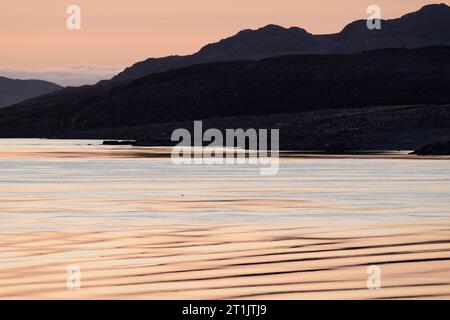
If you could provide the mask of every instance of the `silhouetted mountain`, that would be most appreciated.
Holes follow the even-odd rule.
[[[187,56],[172,56],[160,58],[151,58],[135,64],[131,67],[127,68],[111,80],[116,81],[126,81],[139,78],[154,73],[168,71],[168,70],[198,64],[213,62],[240,60],[255,60],[282,55],[311,51],[306,48],[312,49],[317,43],[313,36],[302,29],[293,27],[289,29],[274,25],[269,25],[257,30],[244,30],[232,37],[222,40],[217,43],[207,45],[201,49],[198,53]]]
[[[0,137],[79,137],[104,138],[107,132],[114,132],[109,138],[129,139],[140,138],[140,136],[129,136],[129,132],[139,131],[139,135],[145,135],[145,126],[180,121],[207,119],[217,117],[264,116],[283,113],[287,114],[328,109],[345,109],[381,105],[445,104],[450,102],[450,47],[429,47],[417,49],[387,49],[351,55],[292,55],[253,61],[220,62],[193,66],[150,75],[127,83],[109,84],[76,88],[68,88],[52,94],[26,101],[17,105],[0,110]],[[411,121],[407,117],[401,121]]]
[[[382,30],[368,30],[365,19],[350,23],[339,33],[327,35],[313,35],[302,29],[294,27],[288,29],[275,25],[271,25],[255,30],[244,30],[231,37],[203,47],[200,51],[192,55],[182,56],[173,56],[161,58],[151,58],[129,67],[112,79],[114,81],[127,81],[139,78],[149,74],[192,65],[211,62],[241,60],[255,60],[289,54],[326,54],[355,53],[384,48],[414,48],[438,45],[450,45],[450,8],[445,4],[427,5],[416,12],[405,15],[400,18],[391,20],[382,20]]]
[[[60,86],[50,82],[38,80],[15,80],[3,77],[0,77],[0,108],[15,104],[19,102],[45,94],[53,92],[61,89]]]

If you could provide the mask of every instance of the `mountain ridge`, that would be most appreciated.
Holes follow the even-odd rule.
[[[285,28],[277,25],[270,24],[255,30],[247,29],[242,30],[232,36],[204,46],[197,52],[191,55],[175,55],[159,58],[151,58],[138,62],[127,68],[110,80],[113,82],[128,81],[142,77],[150,74],[203,63],[239,60],[258,60],[271,57],[292,54],[347,54],[384,48],[397,47],[414,48],[437,45],[450,45],[450,7],[443,3],[424,6],[419,10],[394,19],[382,20],[382,30],[368,30],[366,24],[366,20],[356,20],[346,25],[340,32],[332,34],[314,35],[303,29],[298,27]]]

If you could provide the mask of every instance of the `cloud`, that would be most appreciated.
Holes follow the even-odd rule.
[[[86,65],[71,65],[62,67],[41,69],[29,70],[18,69],[5,67],[0,67],[0,76],[15,79],[35,79],[44,80],[56,83],[63,86],[77,86],[89,84],[94,84],[101,80],[109,79],[122,70],[120,69],[111,67],[107,67]]]

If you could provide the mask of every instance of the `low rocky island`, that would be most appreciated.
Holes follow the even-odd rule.
[[[446,141],[448,142],[440,142],[431,144],[424,146],[417,150],[413,152],[413,154],[420,155],[450,155],[450,141]]]
[[[121,145],[132,145],[136,142],[133,140],[105,140],[107,141],[103,141],[103,145],[114,145],[112,146]]]

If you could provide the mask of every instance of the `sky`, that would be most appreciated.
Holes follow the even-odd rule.
[[[354,20],[368,18],[366,11],[369,5],[377,5],[382,9],[382,19],[396,18],[404,14],[420,9],[423,5],[433,3],[445,3],[450,5],[450,1],[398,0],[224,0],[43,0],[36,1],[24,0],[0,1],[0,76],[25,79],[38,78],[56,82],[63,85],[74,85],[94,83],[99,80],[109,78],[127,66],[150,57],[158,57],[176,54],[190,54],[199,50],[202,46],[230,36],[243,29],[255,29],[268,24],[278,24],[286,27],[297,26],[315,34],[333,33],[338,32],[348,23]],[[77,5],[81,10],[81,30],[69,30],[65,24],[69,16],[66,11],[69,5]]]

